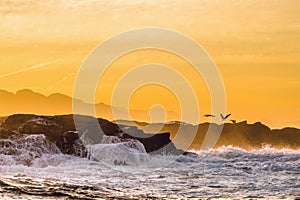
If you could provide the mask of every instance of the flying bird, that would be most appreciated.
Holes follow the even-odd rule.
[[[205,114],[202,116],[207,117],[215,117],[215,115],[209,114]]]
[[[236,122],[236,120],[230,120],[234,125]]]
[[[222,112],[220,115],[223,121],[224,121],[230,116],[232,115],[230,114],[229,114],[225,116],[223,116]]]

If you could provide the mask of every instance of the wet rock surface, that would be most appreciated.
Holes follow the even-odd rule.
[[[104,119],[97,119],[87,116],[76,116],[76,128],[73,115],[52,116],[25,115],[22,114],[18,115],[14,115],[10,116],[4,121],[0,130],[0,138],[7,138],[16,134],[19,135],[27,135],[38,134],[45,135],[47,139],[56,145],[62,153],[78,156],[86,156],[86,149],[80,137],[84,136],[86,141],[90,144],[97,144],[102,142],[104,136],[115,136],[119,138],[121,142],[127,142],[131,140],[136,140],[143,144],[147,153],[163,153],[182,154],[184,151],[177,149],[170,139],[170,133],[152,134],[146,134],[140,130],[138,135],[132,136],[126,133],[116,124]],[[98,124],[94,124],[95,120],[97,120]],[[101,127],[101,130],[98,128]]]

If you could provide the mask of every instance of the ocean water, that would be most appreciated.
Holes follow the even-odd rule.
[[[252,199],[256,198],[275,199],[294,199],[300,195],[300,150],[283,149],[279,150],[266,147],[264,149],[249,151],[231,147],[225,147],[204,151],[194,151],[200,156],[194,157],[163,155],[147,155],[139,144],[112,144],[108,143],[89,147],[91,152],[97,152],[85,158],[76,157],[62,154],[56,146],[48,141],[43,135],[31,135],[16,139],[0,139],[0,199],[128,199],[173,199],[202,198],[206,199],[223,198],[239,198]]]

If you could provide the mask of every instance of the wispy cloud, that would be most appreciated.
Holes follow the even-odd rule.
[[[28,67],[24,69],[19,70],[12,72],[0,75],[0,78],[3,78],[15,75],[21,73],[36,69],[41,68],[53,63],[58,61],[58,59],[51,61],[36,65]]]

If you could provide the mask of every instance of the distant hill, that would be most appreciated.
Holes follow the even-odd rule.
[[[8,92],[4,90],[0,90],[0,116],[7,116],[15,114],[31,114],[33,113],[39,115],[51,115],[72,114],[72,104],[73,98],[59,93],[52,94],[48,96],[38,93],[28,89],[24,89],[14,93]],[[94,105],[86,103],[80,100],[73,100],[82,107],[80,115],[81,114],[89,115],[85,111],[87,107],[95,106],[96,113],[98,117],[104,118],[110,120],[114,120],[114,118],[111,106],[101,103]],[[146,118],[143,116],[148,115],[148,111],[140,110],[131,110],[129,114],[132,114],[139,120]],[[114,108],[114,113],[117,113],[118,118],[126,119],[125,114],[127,111],[121,108]],[[169,117],[175,114],[171,112],[168,112]]]
[[[15,92],[15,94],[0,89],[0,116],[6,116],[14,114],[22,114],[33,113],[43,115],[72,114],[72,98],[68,96],[61,94],[57,93],[47,96],[37,93],[27,89],[26,89]],[[111,107],[107,105],[101,103],[96,105],[96,110],[102,113],[104,118],[112,119]],[[83,102],[79,100],[74,100],[84,107],[89,106],[93,106]]]

